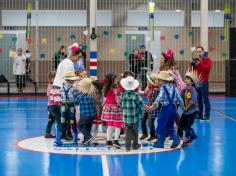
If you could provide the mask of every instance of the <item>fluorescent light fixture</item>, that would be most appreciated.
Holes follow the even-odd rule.
[[[180,9],[178,9],[174,11],[178,12],[182,12],[181,11]]]
[[[220,10],[215,10],[215,12],[217,12],[218,13],[222,11]]]

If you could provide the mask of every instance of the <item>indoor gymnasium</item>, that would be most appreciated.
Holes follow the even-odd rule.
[[[236,163],[235,152],[236,144],[234,134],[236,134],[236,66],[236,0],[231,0],[0,0],[0,139],[1,143],[0,160],[0,176],[7,176],[86,176],[148,176],[152,175],[179,176],[236,176],[234,165]]]

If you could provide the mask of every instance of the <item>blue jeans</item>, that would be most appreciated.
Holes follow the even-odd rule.
[[[94,118],[88,118],[80,117],[78,124],[78,127],[80,131],[83,135],[84,137],[84,141],[86,141],[92,137],[91,132],[92,125],[93,119]]]
[[[197,88],[198,95],[198,99],[199,113],[198,118],[201,119],[203,118],[203,102],[205,106],[205,112],[204,117],[209,118],[210,116],[210,103],[208,95],[209,85],[208,87],[208,82],[202,82],[200,87]]]

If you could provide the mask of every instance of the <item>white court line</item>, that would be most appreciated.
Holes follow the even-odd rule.
[[[109,172],[107,158],[105,155],[101,155],[102,165],[103,172],[103,176],[109,176]]]

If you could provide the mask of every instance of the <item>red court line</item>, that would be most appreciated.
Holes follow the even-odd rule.
[[[129,153],[129,152],[121,154],[104,154],[100,155],[100,154],[95,155],[91,154],[92,155],[88,154],[77,154],[61,153],[56,153],[44,151],[40,151],[29,149],[19,146],[19,144],[20,142],[25,140],[34,138],[39,137],[41,136],[34,136],[36,137],[31,137],[22,139],[15,142],[14,145],[15,147],[19,149],[28,151],[32,152],[43,153],[53,154],[60,155],[69,155],[86,156],[103,156],[101,155],[108,156],[124,156],[137,155],[141,155],[156,154],[170,152],[178,151],[182,149],[186,149],[184,148],[191,146],[191,144],[187,145],[189,146],[177,148],[165,151],[161,151],[157,152],[156,151],[140,153]]]

